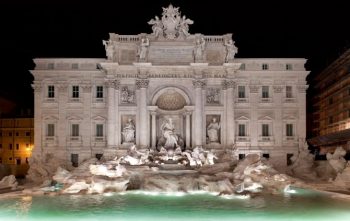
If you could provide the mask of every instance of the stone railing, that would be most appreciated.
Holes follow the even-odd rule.
[[[136,35],[119,35],[116,39],[116,41],[123,42],[138,42],[140,41],[140,37]]]
[[[205,41],[208,43],[218,43],[223,44],[224,42],[224,37],[222,36],[204,36]]]

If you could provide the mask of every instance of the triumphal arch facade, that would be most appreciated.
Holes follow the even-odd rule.
[[[126,149],[135,144],[139,148],[150,148],[157,150],[162,147],[169,149],[180,147],[184,150],[198,146],[219,151],[227,150],[239,159],[252,152],[259,153],[275,162],[287,162],[288,157],[295,155],[305,139],[305,101],[307,85],[305,79],[308,73],[304,70],[305,59],[293,58],[235,58],[238,50],[231,34],[216,36],[197,34],[191,34],[189,28],[193,21],[180,13],[180,9],[171,5],[163,10],[162,15],[156,16],[148,22],[153,30],[151,34],[120,35],[111,32],[108,40],[103,40],[107,58],[95,59],[76,58],[50,59],[35,59],[36,67],[32,72],[35,78],[33,86],[35,93],[35,142],[34,155],[41,157],[52,155],[71,161],[76,164],[87,158],[115,153]]]

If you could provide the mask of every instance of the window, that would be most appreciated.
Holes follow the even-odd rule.
[[[97,86],[96,89],[96,98],[103,98],[103,86]]]
[[[333,98],[331,98],[333,97],[329,98],[329,103],[330,105],[333,104]]]
[[[0,143],[0,149],[2,149],[2,143]]]
[[[96,137],[103,137],[103,124],[96,124]]]
[[[12,132],[9,132],[9,136],[12,136]]]
[[[79,98],[79,86],[72,86],[72,97],[75,98]]]
[[[348,95],[350,95],[350,88],[348,88]]]
[[[31,136],[31,132],[25,132],[25,136]]]
[[[238,97],[241,98],[245,98],[245,86],[238,86]]]
[[[19,136],[19,132],[16,132],[16,136]]]
[[[27,156],[26,159],[26,164],[29,164],[29,161]]]
[[[0,164],[2,164],[2,158],[0,156]]]
[[[239,131],[238,129],[238,136],[246,136],[245,124],[239,124],[238,127]]]
[[[348,110],[348,118],[350,118],[350,110]]]
[[[2,132],[0,132],[0,137],[2,137]]]
[[[12,161],[12,157],[9,157],[9,161]]]
[[[286,124],[286,136],[293,136],[293,124]]]
[[[19,144],[16,144],[16,150],[19,150]]]
[[[72,69],[78,69],[78,63],[73,63],[72,65]]]
[[[268,70],[269,68],[268,64],[262,64],[262,70]]]
[[[262,98],[269,98],[269,86],[262,86]]]
[[[328,123],[331,124],[333,123],[333,116],[330,116],[328,119]]]
[[[79,124],[72,124],[71,129],[71,136],[75,137],[78,136],[79,136]]]
[[[49,63],[48,65],[48,69],[54,69],[54,63]]]
[[[12,150],[12,144],[10,142],[9,146],[9,150]]]
[[[55,136],[55,129],[54,124],[47,124],[47,132],[46,136]]]
[[[292,70],[292,64],[286,64],[286,70]]]
[[[267,124],[262,124],[262,136],[269,136],[269,125]]]
[[[286,98],[292,98],[292,86],[286,86]]]
[[[54,98],[55,96],[55,90],[53,85],[49,85],[48,88],[48,95],[47,93],[48,97],[49,98]]]

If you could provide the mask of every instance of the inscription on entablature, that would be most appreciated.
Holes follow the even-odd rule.
[[[164,46],[151,46],[149,50],[149,56],[148,58],[150,62],[161,63],[188,63],[193,62],[193,46],[178,46],[174,47]]]

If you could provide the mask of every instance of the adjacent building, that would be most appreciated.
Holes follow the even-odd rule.
[[[53,59],[49,58],[35,59],[36,69],[31,71],[35,79],[33,86],[35,93],[35,146],[33,154],[43,158],[55,156],[77,165],[83,160],[91,157],[116,154],[134,144],[141,148],[179,147],[189,149],[199,146],[209,149],[231,153],[238,158],[242,158],[249,153],[257,153],[271,160],[274,164],[285,165],[293,154],[297,154],[299,146],[304,144],[306,133],[306,77],[308,73],[304,67],[306,60],[298,58],[235,58],[237,50],[231,35],[211,36],[199,34],[189,34],[189,25],[194,22],[181,15],[179,9],[171,6],[163,9],[162,19],[156,17],[149,22],[152,26],[153,34],[121,35],[111,33],[108,41],[104,41],[107,59],[102,58],[94,59]]]
[[[33,147],[34,141],[34,118],[0,118],[0,164],[6,165],[10,168],[12,173],[16,175],[25,175],[28,168],[28,160],[31,156],[31,152]]]
[[[333,151],[335,147],[340,146],[348,150],[350,149],[350,49],[348,49],[336,60],[314,78],[311,83],[313,96],[312,101],[313,109],[311,126],[312,132],[312,138],[308,140],[312,145],[320,149],[321,154],[329,151]]]

